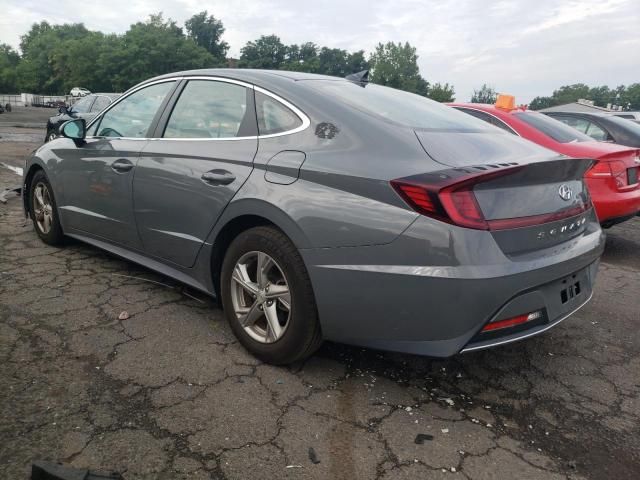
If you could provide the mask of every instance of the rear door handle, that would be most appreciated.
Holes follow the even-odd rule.
[[[236,178],[231,172],[224,170],[212,170],[206,172],[202,174],[201,179],[205,182],[211,185],[227,185],[233,182]]]
[[[111,168],[115,171],[119,173],[124,173],[129,171],[134,167],[133,163],[128,160],[124,159],[118,159],[113,163],[111,164]]]

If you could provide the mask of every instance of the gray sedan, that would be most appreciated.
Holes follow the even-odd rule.
[[[545,331],[576,311],[590,299],[604,240],[582,177],[591,160],[567,159],[426,98],[369,83],[360,75],[351,80],[300,73],[225,69],[190,71],[156,77],[131,89],[88,124],[83,118],[64,123],[60,137],[42,146],[26,161],[23,202],[41,240],[57,245],[70,236],[174,278],[220,299],[232,329],[244,346],[262,360],[277,364],[295,362],[313,353],[324,339],[376,348],[441,357],[515,341]]]

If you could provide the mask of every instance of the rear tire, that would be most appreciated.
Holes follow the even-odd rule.
[[[304,359],[313,354],[322,343],[321,332],[313,290],[306,268],[298,250],[284,234],[275,228],[262,226],[249,229],[238,235],[228,248],[223,262],[220,280],[220,289],[224,311],[231,328],[242,345],[255,356],[264,362],[277,365],[293,363]],[[286,297],[268,297],[282,291],[286,292]],[[278,322],[275,329],[270,326],[274,315]],[[265,274],[258,274],[259,264],[269,265],[260,270]],[[248,321],[250,315],[255,315],[256,320]],[[266,314],[277,310],[277,314]]]
[[[29,191],[29,213],[34,225],[37,234],[45,243],[54,246],[58,246],[64,244],[64,236],[60,222],[56,203],[51,185],[44,171],[38,170],[34,175],[31,181]]]

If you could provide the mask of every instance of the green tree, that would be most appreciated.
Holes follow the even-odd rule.
[[[288,70],[297,71],[301,71],[313,73],[317,72],[319,68],[318,49],[317,45],[311,42],[307,42],[300,45],[293,44],[286,47],[285,59],[282,67]]]
[[[588,99],[589,97],[590,90],[588,86],[579,82],[578,84],[563,86],[553,92],[552,96],[557,105],[560,105],[575,102],[579,99]]]
[[[208,15],[206,10],[193,16],[185,22],[185,27],[189,38],[193,39],[197,45],[205,49],[222,64],[224,62],[229,46],[227,42],[220,40],[225,31],[222,21],[218,20],[212,15]]]
[[[427,94],[427,97],[431,99],[442,103],[447,102],[453,102],[455,99],[455,91],[453,85],[450,85],[447,83],[442,84],[438,82],[429,86]]]
[[[538,110],[551,107],[557,105],[553,97],[547,96],[542,97],[538,96],[533,99],[528,106],[529,109],[534,110]]]
[[[285,61],[285,56],[287,52],[287,47],[281,42],[279,37],[275,35],[263,36],[256,40],[248,42],[241,50],[241,56],[239,60],[239,67],[246,68],[276,69],[280,69],[283,65]]]
[[[626,87],[626,88],[621,96],[622,103],[626,109],[627,107],[631,110],[640,110],[640,83],[634,83]]]
[[[495,90],[491,87],[484,83],[479,90],[474,90],[473,94],[471,98],[471,103],[494,104],[497,98],[497,94]]]
[[[59,50],[66,42],[84,39],[90,32],[81,24],[50,25],[47,21],[43,21],[32,26],[29,32],[21,37],[20,48],[22,52],[22,58],[17,67],[17,77],[18,87],[23,91],[51,94],[62,93],[63,89],[63,79],[54,72],[54,51]]]
[[[150,77],[176,71],[203,68],[212,66],[215,62],[214,57],[207,51],[185,36],[181,28],[171,18],[165,21],[161,14],[151,15],[147,21],[134,24],[124,35],[121,42],[112,45],[116,50],[107,53],[104,59],[108,58],[112,63],[108,65],[114,91],[122,91]]]
[[[378,84],[385,85],[426,96],[428,89],[428,82],[424,80],[420,74],[417,62],[418,57],[416,53],[416,49],[407,42],[404,45],[400,43],[389,42],[385,44],[379,43],[376,47],[375,51],[370,57],[369,62],[371,66],[371,81]]]
[[[17,93],[17,68],[20,58],[19,54],[10,46],[6,44],[0,44],[0,93]]]

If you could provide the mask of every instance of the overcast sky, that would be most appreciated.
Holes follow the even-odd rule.
[[[205,9],[223,21],[226,31],[224,38],[231,46],[230,55],[237,56],[245,43],[262,35],[276,33],[285,44],[313,41],[318,45],[370,52],[378,42],[407,41],[417,48],[421,73],[430,82],[449,82],[455,86],[457,100],[467,101],[473,90],[486,82],[499,91],[516,95],[517,103],[524,103],[539,95],[550,95],[555,87],[578,82],[612,86],[640,82],[640,0],[442,0],[432,1],[392,0],[388,1],[354,0],[297,1],[293,0],[120,0],[100,1],[56,0],[51,2],[40,0],[0,0],[0,41],[18,47],[20,36],[27,31],[32,23],[47,19],[50,23],[83,22],[89,29],[121,33],[127,30],[129,25],[159,11],[181,24],[192,15]]]

